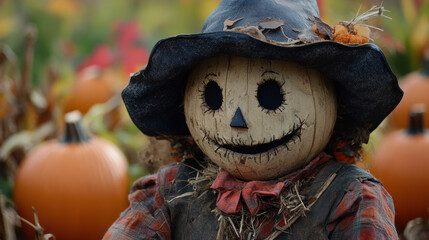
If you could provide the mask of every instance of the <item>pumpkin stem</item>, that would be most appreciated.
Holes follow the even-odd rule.
[[[83,131],[82,125],[81,127],[80,121],[82,117],[80,112],[78,111],[72,111],[74,112],[67,113],[65,116],[65,123],[66,121],[65,132],[64,136],[61,140],[62,143],[82,143],[87,141],[91,138]]]
[[[413,135],[422,134],[425,132],[424,119],[425,109],[425,105],[423,104],[416,104],[411,108],[410,115],[410,119],[409,128],[407,132],[408,134]]]

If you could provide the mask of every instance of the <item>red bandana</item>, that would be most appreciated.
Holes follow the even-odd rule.
[[[216,206],[222,211],[229,214],[239,212],[241,209],[241,196],[254,217],[259,211],[265,207],[260,198],[266,196],[274,196],[278,198],[282,188],[299,179],[316,174],[315,168],[331,159],[332,157],[324,153],[319,154],[319,155],[303,168],[284,177],[282,181],[275,180],[267,181],[245,181],[239,180],[225,171],[222,171],[217,177],[210,188],[219,190]]]

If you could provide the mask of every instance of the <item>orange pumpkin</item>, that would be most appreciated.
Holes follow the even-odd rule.
[[[404,92],[403,98],[399,104],[395,109],[390,116],[390,119],[393,125],[397,128],[406,128],[408,124],[408,113],[410,109],[413,104],[422,103],[429,107],[429,53],[428,53],[425,60],[423,67],[420,71],[411,73],[405,76],[401,82],[401,87]],[[429,129],[429,118],[425,118],[425,127]]]
[[[46,233],[53,233],[57,239],[101,239],[108,228],[128,205],[127,200],[128,189],[127,162],[120,150],[112,144],[96,137],[89,138],[82,130],[79,124],[79,116],[67,114],[65,137],[60,141],[56,140],[43,143],[32,151],[28,155],[19,167],[16,177],[14,193],[14,199],[18,212],[23,218],[33,221],[32,205],[38,213],[40,222]],[[27,239],[34,239],[34,231],[28,227],[24,231]]]
[[[103,103],[107,101],[114,96],[116,92],[115,87],[115,82],[110,76],[111,73],[107,72],[103,72],[96,67],[90,67],[77,74],[77,78],[74,82],[65,105],[65,112],[69,112],[77,110],[84,114],[94,105],[98,103]]]
[[[423,117],[424,111],[414,109],[411,114],[409,128],[392,132],[380,141],[378,148],[375,152],[370,166],[370,170],[373,175],[382,181],[386,189],[392,196],[396,212],[396,222],[399,227],[405,227],[408,221],[417,217],[428,218],[429,198],[429,183],[428,179],[429,173],[429,161],[427,156],[429,155],[429,135],[423,125]]]
[[[69,112],[77,110],[84,114],[85,114],[89,111],[91,107],[97,104],[101,104],[106,102],[114,97],[119,95],[118,89],[122,89],[115,80],[117,74],[113,71],[105,69],[103,70],[96,66],[90,66],[77,73],[77,77],[73,84],[65,102],[64,112]],[[117,106],[107,114],[104,119],[109,129],[113,129],[121,120],[121,111],[120,106]]]
[[[370,40],[370,30],[368,27],[358,24],[345,24],[341,22],[338,22],[334,27],[333,35],[333,39],[331,40],[347,44],[361,44],[368,43]]]

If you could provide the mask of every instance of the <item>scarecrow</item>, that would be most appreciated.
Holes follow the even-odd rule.
[[[223,0],[206,21],[201,34],[181,35],[159,41],[152,51],[148,65],[134,75],[122,95],[132,120],[146,135],[168,137],[191,136],[183,161],[161,168],[157,174],[142,178],[134,184],[129,198],[130,206],[112,226],[106,234],[105,239],[391,239],[397,238],[394,226],[394,210],[392,200],[380,182],[368,173],[349,163],[359,158],[359,150],[370,134],[401,100],[402,92],[380,49],[373,44],[344,44],[345,41],[367,42],[369,28],[363,24],[370,16],[383,15],[382,7],[375,8],[350,22],[342,22],[333,29],[318,18],[318,8],[315,0]]]

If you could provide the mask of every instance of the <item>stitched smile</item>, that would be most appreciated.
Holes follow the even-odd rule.
[[[295,137],[300,137],[301,133],[302,124],[300,124],[300,125],[279,139],[273,140],[267,143],[263,143],[250,146],[246,145],[236,145],[224,144],[219,147],[224,148],[234,152],[245,154],[256,154],[263,153],[283,145],[287,148],[288,148],[287,144],[291,141],[295,141]]]

